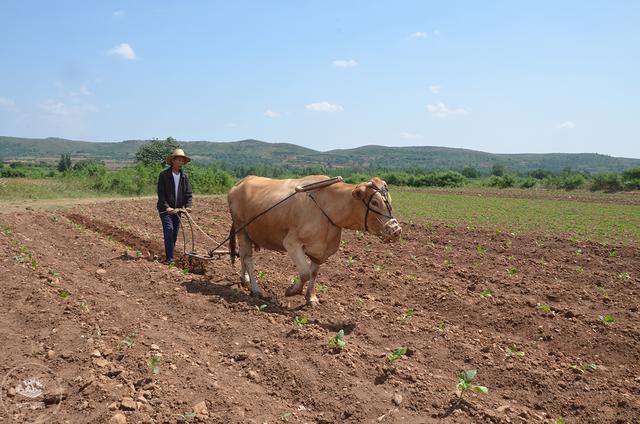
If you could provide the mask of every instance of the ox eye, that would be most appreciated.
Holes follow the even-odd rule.
[[[372,203],[374,207],[380,207],[380,204],[378,200],[373,200]]]

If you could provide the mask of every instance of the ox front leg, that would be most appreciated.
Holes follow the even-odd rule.
[[[283,244],[289,255],[293,261],[299,274],[299,280],[295,282],[286,289],[285,294],[287,296],[291,296],[301,294],[305,284],[311,278],[311,271],[301,244],[296,242],[293,242],[285,238]]]
[[[307,288],[306,295],[307,304],[313,307],[318,306],[320,303],[315,290],[315,283],[316,279],[319,269],[320,265],[312,261],[310,265],[311,274],[311,278],[309,280]]]
[[[250,280],[251,286],[251,292],[252,296],[257,297],[262,297],[263,295],[258,285],[257,280],[255,276],[254,269],[254,265],[252,256],[246,256],[243,261],[246,271]]]

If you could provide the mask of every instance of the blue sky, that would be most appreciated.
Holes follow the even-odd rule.
[[[35,137],[52,136],[93,141],[115,141],[173,136],[179,140],[231,141],[248,138],[293,143],[323,151],[372,144],[393,146],[428,145],[468,148],[496,153],[589,152],[640,158],[640,2],[563,2],[295,1],[170,1],[4,1],[0,5],[0,135]]]

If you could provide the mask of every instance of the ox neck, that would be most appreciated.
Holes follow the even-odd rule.
[[[337,183],[317,191],[315,196],[319,204],[335,224],[341,228],[355,230],[364,230],[364,221],[363,223],[364,207],[362,201],[356,199],[352,196],[352,192],[355,186],[347,183]]]

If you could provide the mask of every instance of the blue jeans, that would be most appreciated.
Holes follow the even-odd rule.
[[[180,219],[178,214],[169,214],[165,212],[160,214],[160,218],[162,222],[164,239],[165,251],[167,263],[173,261],[174,251],[180,225]]]

